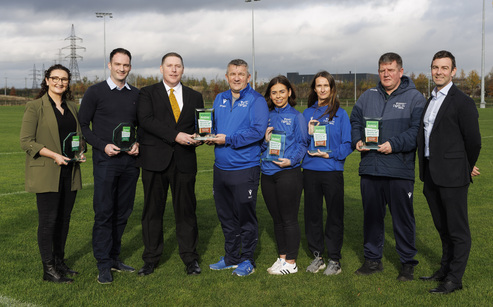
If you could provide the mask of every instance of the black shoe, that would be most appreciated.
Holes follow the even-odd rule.
[[[412,281],[414,278],[414,274],[413,276],[414,270],[414,265],[410,264],[402,264],[401,270],[397,278],[397,280],[402,281]]]
[[[201,273],[201,268],[200,268],[198,263],[197,260],[194,260],[188,264],[186,268],[186,271],[188,275],[197,275]]]
[[[438,270],[430,276],[426,276],[420,277],[421,280],[428,281],[437,281],[441,282],[445,280],[447,274],[441,269]]]
[[[157,267],[157,263],[145,262],[144,266],[138,271],[138,275],[140,276],[144,276],[152,274]]]
[[[365,261],[361,267],[357,270],[356,269],[355,274],[360,275],[368,275],[379,272],[383,271],[383,264],[378,260],[373,260],[365,259]]]
[[[43,263],[43,269],[44,273],[43,276],[43,280],[58,283],[66,283],[68,284],[73,282],[73,279],[68,278],[59,273],[56,269],[55,263],[53,259],[52,261],[45,263]]]
[[[113,282],[113,278],[111,272],[111,270],[106,268],[107,269],[103,269],[99,270],[99,274],[97,278],[98,283],[103,284],[109,284]]]
[[[55,262],[56,270],[62,275],[67,275],[74,276],[80,273],[71,269],[65,264],[64,259],[59,258],[55,258]]]
[[[127,265],[120,261],[115,261],[112,267],[111,268],[112,271],[123,272],[134,272],[135,270],[134,268]]]
[[[446,281],[442,283],[437,287],[433,289],[429,290],[429,293],[438,294],[448,294],[454,292],[454,291],[462,289],[462,285],[463,284],[459,283],[458,284],[451,281]]]

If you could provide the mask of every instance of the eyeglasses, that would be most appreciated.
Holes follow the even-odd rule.
[[[68,84],[69,80],[68,78],[61,78],[56,76],[54,77],[49,77],[49,79],[51,79],[54,83],[58,83],[61,82],[63,84]]]

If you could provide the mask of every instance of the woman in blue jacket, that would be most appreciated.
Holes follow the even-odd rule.
[[[271,80],[264,95],[269,108],[269,125],[266,131],[264,142],[262,146],[261,183],[262,193],[268,209],[273,219],[275,236],[277,243],[279,257],[271,267],[266,270],[272,275],[282,275],[296,273],[298,269],[296,263],[300,242],[300,231],[298,221],[298,215],[302,190],[303,180],[301,169],[301,161],[306,151],[308,143],[307,124],[301,113],[294,108],[296,95],[294,89],[287,78],[283,76],[277,76]],[[283,135],[284,143],[284,150],[272,146],[275,136]],[[267,157],[275,158],[267,161]]]
[[[341,271],[340,260],[343,240],[344,196],[344,185],[343,170],[345,159],[352,151],[351,144],[351,127],[347,112],[340,107],[334,78],[326,70],[316,74],[311,84],[311,90],[308,100],[308,108],[302,113],[308,124],[308,130],[311,139],[309,149],[303,161],[305,234],[307,239],[309,249],[314,254],[314,259],[305,271],[315,273],[326,267],[322,255],[324,251],[324,238],[329,260],[324,275],[338,275]],[[325,197],[327,216],[324,235],[323,222],[323,197]]]

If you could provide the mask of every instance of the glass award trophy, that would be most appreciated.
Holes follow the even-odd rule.
[[[320,122],[316,120],[310,120],[309,124],[309,135],[311,135],[311,139],[310,144],[308,149],[309,153],[317,153],[320,149],[320,152],[331,152],[329,144],[329,133],[330,129],[329,125],[320,125]]]
[[[378,145],[380,144],[380,136],[381,122],[381,118],[372,118],[364,117],[365,124],[364,129],[364,146],[361,147],[364,149],[377,150],[379,149]]]
[[[214,126],[213,128],[214,118],[214,108],[200,108],[196,110],[195,115],[195,119],[196,135],[193,139],[202,141],[212,138],[216,136],[212,133]]]
[[[120,148],[120,151],[130,151],[132,147],[136,141],[136,137],[137,135],[135,126],[131,123],[120,123],[113,131],[113,143]]]
[[[285,146],[286,133],[283,131],[273,130],[271,134],[270,140],[268,144],[267,155],[263,160],[264,161],[279,161],[280,158],[284,158]]]
[[[83,153],[86,152],[87,148],[86,142],[81,133],[74,132],[70,132],[64,140],[62,146],[62,151],[64,156],[68,158],[67,162],[76,162],[84,160],[82,157]]]

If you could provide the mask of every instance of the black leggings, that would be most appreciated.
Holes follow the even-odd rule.
[[[330,260],[339,261],[341,258],[341,252],[343,241],[344,219],[344,180],[342,171],[316,171],[303,169],[304,187],[304,205],[305,233],[310,251],[313,253],[317,252],[321,257],[324,251],[324,240]],[[323,200],[324,196],[327,210],[327,215],[325,223],[325,233],[323,225]]]
[[[283,170],[271,175],[262,174],[261,181],[261,186],[263,197],[274,222],[274,231],[277,243],[278,251],[279,255],[286,255],[286,260],[293,260],[297,259],[300,242],[300,230],[298,220],[298,213],[300,204],[300,200],[303,187],[303,175],[300,167],[292,169]]]
[[[56,257],[62,259],[64,258],[65,245],[68,233],[71,214],[74,204],[77,192],[71,190],[71,177],[60,177],[59,192],[36,193],[38,213],[38,244],[42,261],[46,263],[51,261]]]

